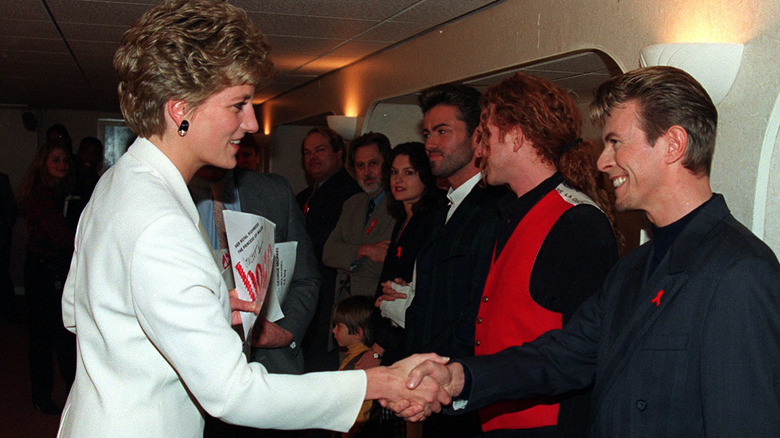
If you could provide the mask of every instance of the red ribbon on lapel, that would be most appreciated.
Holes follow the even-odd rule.
[[[378,219],[374,218],[369,226],[366,231],[366,234],[369,235],[372,229],[373,229],[377,222],[377,220]]]
[[[661,305],[660,304],[661,298],[664,292],[663,290],[659,290],[656,296],[651,302],[655,303],[657,307]]]

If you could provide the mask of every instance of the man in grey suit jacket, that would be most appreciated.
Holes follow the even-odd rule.
[[[211,167],[201,169],[189,186],[203,223],[215,248],[219,245],[214,224],[212,186],[215,182],[221,186],[222,201],[227,209],[237,210],[262,216],[275,223],[275,242],[298,241],[296,263],[290,290],[282,306],[284,318],[274,323],[259,319],[255,327],[258,332],[253,344],[251,359],[264,365],[270,373],[302,374],[304,370],[303,355],[299,347],[316,307],[320,278],[310,239],[305,229],[302,215],[289,184],[283,177],[271,174],[260,174],[238,168],[228,171]]]
[[[780,436],[780,266],[771,250],[730,214],[723,196],[711,192],[709,179],[718,112],[703,87],[688,74],[674,67],[651,67],[628,72],[601,84],[591,107],[591,118],[603,128],[604,149],[597,164],[613,183],[618,210],[644,210],[654,227],[654,239],[623,258],[608,275],[601,292],[586,301],[563,329],[548,332],[535,341],[491,355],[459,360],[442,367],[427,363],[412,372],[410,382],[413,386],[419,377],[431,373],[461,399],[453,407],[470,410],[504,400],[556,394],[593,385],[590,435],[596,437],[687,437]]]
[[[381,169],[391,149],[389,139],[381,133],[369,132],[355,139],[350,146],[347,163],[347,167],[354,173],[363,192],[351,196],[343,205],[341,216],[326,242],[323,251],[323,265],[337,269],[334,304],[351,295],[365,295],[374,297],[395,221],[388,212]]]

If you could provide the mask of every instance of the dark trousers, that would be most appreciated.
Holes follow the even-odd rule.
[[[25,291],[28,310],[29,340],[29,362],[32,396],[33,401],[50,399],[53,385],[53,354],[55,350],[60,373],[65,382],[67,390],[72,386],[76,368],[76,337],[63,327],[61,303],[63,285],[66,276],[59,267],[55,268],[43,258],[31,253],[26,258],[24,271],[25,283]]]
[[[10,247],[0,247],[0,315],[7,320],[15,320],[17,316],[14,287],[10,272]],[[10,240],[7,241],[10,245]]]
[[[434,414],[423,422],[423,438],[476,438],[481,437],[481,428],[476,411],[458,415],[447,415],[443,413]]]
[[[305,372],[332,371],[338,370],[340,363],[338,348],[329,349],[329,343],[332,333],[331,319],[334,306],[335,294],[336,270],[319,265],[322,278],[322,282],[319,292],[319,297],[315,313],[304,336],[301,347],[304,355],[304,362]]]

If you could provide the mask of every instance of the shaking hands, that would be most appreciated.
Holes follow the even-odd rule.
[[[449,359],[437,355],[433,353],[414,355],[399,361],[389,367],[377,367],[366,370],[368,381],[366,399],[377,399],[383,407],[387,407],[404,419],[414,422],[423,420],[432,414],[441,410],[442,406],[451,403],[453,397],[461,392],[463,385],[463,369],[459,363],[453,363],[448,365]]]

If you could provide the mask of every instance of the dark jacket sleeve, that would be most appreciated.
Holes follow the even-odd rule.
[[[464,388],[464,393],[467,397],[466,411],[481,408],[500,401],[524,399],[540,395],[556,395],[585,388],[592,384],[595,375],[602,318],[601,302],[603,297],[600,292],[582,304],[569,323],[563,329],[547,332],[532,342],[516,347],[511,347],[493,355],[462,358],[458,360],[469,370],[471,377],[471,388]]]

